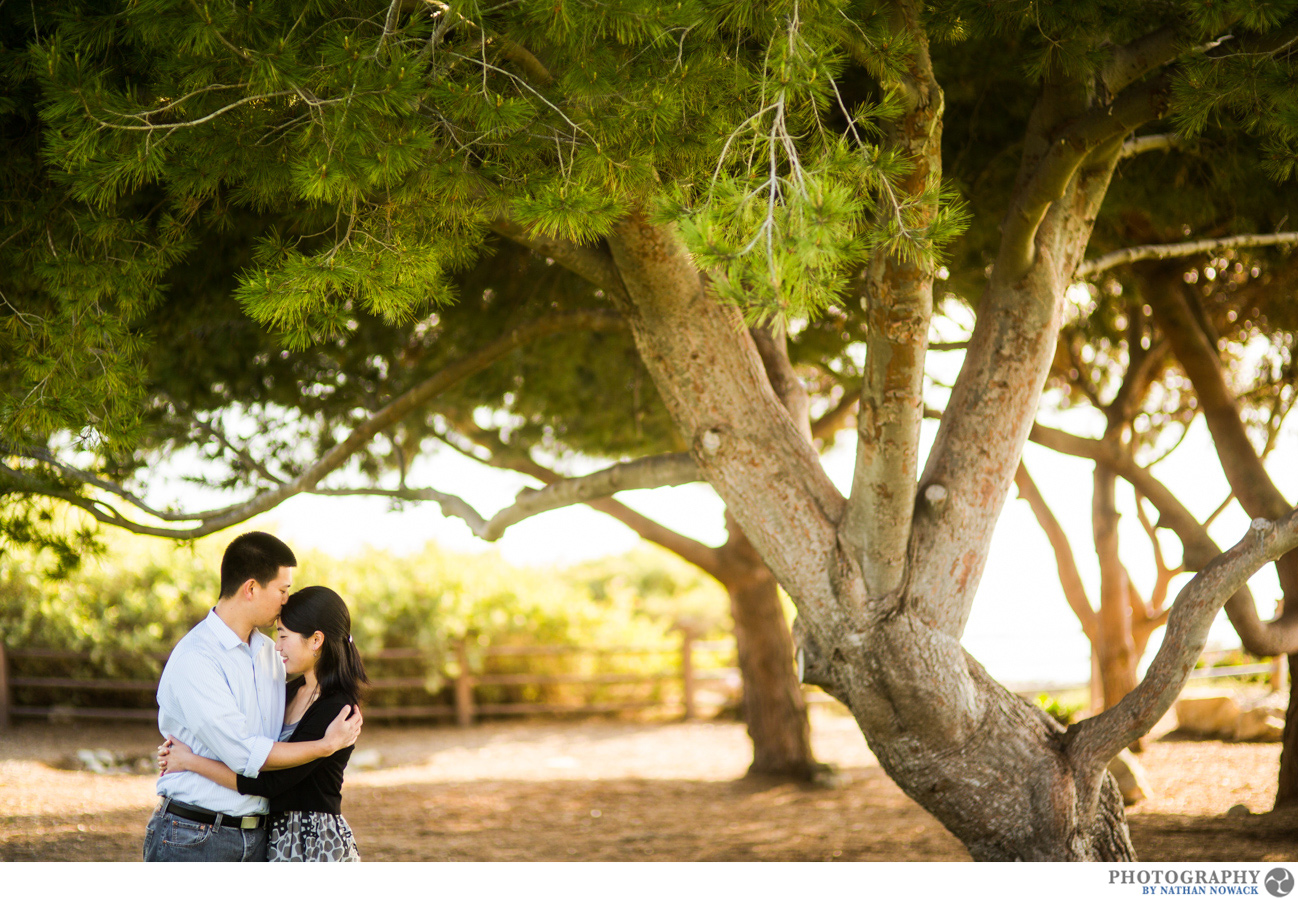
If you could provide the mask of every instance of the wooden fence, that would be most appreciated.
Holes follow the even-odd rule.
[[[451,702],[434,702],[442,692],[428,694],[426,677],[373,677],[370,689],[423,693],[429,702],[411,705],[368,704],[365,714],[368,719],[452,719],[461,726],[469,726],[480,716],[551,714],[589,714],[658,709],[690,719],[697,717],[700,684],[724,680],[733,688],[739,677],[734,666],[700,666],[700,656],[734,656],[733,641],[702,642],[686,631],[677,646],[584,647],[564,645],[486,647],[478,650],[485,670],[490,659],[563,658],[655,657],[673,660],[673,665],[649,672],[635,671],[588,673],[472,672],[469,649],[463,644],[456,645],[457,675],[445,679],[450,685]],[[8,728],[13,718],[76,718],[156,720],[156,707],[127,709],[69,705],[27,706],[13,704],[14,689],[77,690],[97,692],[147,692],[151,699],[156,693],[157,681],[15,675],[13,662],[27,660],[86,662],[92,658],[88,653],[35,649],[7,649],[0,643],[0,728]],[[542,702],[483,702],[479,695],[483,686],[606,686],[616,684],[679,684],[679,698],[668,702],[658,699],[605,702],[562,703]],[[1215,661],[1236,651],[1208,651],[1203,656],[1204,665],[1190,674],[1192,680],[1267,674],[1272,690],[1283,690],[1287,673],[1286,657],[1280,656],[1266,663],[1217,667]],[[365,656],[366,664],[427,661],[419,649],[389,649]],[[1028,697],[1086,685],[1016,685],[1015,692]],[[837,703],[819,689],[807,687],[806,694],[810,703]],[[166,654],[153,658],[165,664]]]
[[[372,677],[370,691],[400,691],[407,697],[422,694],[425,702],[401,705],[368,704],[364,713],[368,719],[452,719],[461,726],[471,725],[479,716],[494,716],[573,713],[589,714],[658,709],[690,719],[697,717],[700,685],[709,682],[738,683],[738,672],[733,666],[701,665],[705,658],[734,657],[734,641],[704,642],[685,630],[678,645],[594,647],[554,645],[485,647],[472,652],[463,642],[455,647],[457,674],[442,679],[450,689],[429,693],[427,676]],[[58,677],[16,674],[26,661],[90,662],[90,653],[5,647],[0,643],[0,728],[7,728],[15,718],[83,718],[129,720],[156,720],[156,702],[149,708],[108,708],[92,705],[55,704],[40,706],[14,704],[15,690],[28,689],[149,694],[151,702],[156,693],[158,680]],[[483,701],[481,687],[542,687],[561,685],[602,688],[612,685],[678,686],[679,697],[578,703]],[[599,660],[599,669],[615,669],[612,658],[658,658],[660,665],[644,671],[557,672],[491,672],[491,660],[511,659],[519,661],[532,658]],[[419,649],[389,649],[363,656],[368,669],[376,663],[428,663],[427,655]],[[482,671],[472,672],[471,654],[480,660]],[[451,702],[435,702],[445,692],[451,694]],[[165,664],[167,655],[152,657]]]
[[[1288,664],[1286,655],[1273,656],[1269,661],[1239,665],[1217,665],[1221,660],[1242,652],[1240,648],[1203,651],[1200,658],[1200,666],[1192,670],[1189,676],[1189,682],[1215,679],[1247,677],[1266,674],[1270,691],[1279,693],[1287,690]],[[1042,682],[1038,683],[1022,683],[1009,685],[1013,692],[1029,699],[1045,694],[1057,694],[1065,691],[1084,690],[1094,687],[1088,682]]]

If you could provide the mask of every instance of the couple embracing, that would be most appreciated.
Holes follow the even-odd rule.
[[[288,546],[270,534],[252,532],[236,538],[224,551],[219,599],[214,609],[176,645],[163,671],[158,687],[159,727],[166,740],[157,753],[162,773],[156,785],[161,800],[148,823],[144,843],[144,861],[360,861],[352,832],[341,815],[342,775],[362,725],[357,699],[365,674],[350,632],[350,614],[336,592],[316,585],[289,594],[296,559]],[[277,625],[275,642],[257,628]]]

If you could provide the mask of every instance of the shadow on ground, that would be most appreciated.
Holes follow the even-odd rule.
[[[939,823],[902,793],[873,760],[851,720],[821,719],[814,733],[820,758],[835,762],[849,781],[834,788],[822,788],[740,777],[752,756],[742,724],[641,724],[610,722],[486,725],[473,729],[369,728],[364,741],[382,752],[382,768],[348,775],[343,807],[366,860],[564,861],[581,860],[673,861],[772,860],[940,861],[969,859],[965,850]],[[137,860],[154,797],[155,779],[138,774],[100,775],[58,768],[78,748],[100,748],[128,757],[150,754],[159,737],[150,727],[56,726],[30,723],[0,734],[0,861]],[[1298,849],[1298,810],[1250,816],[1243,808],[1267,809],[1274,794],[1279,746],[1165,740],[1152,742],[1143,757],[1154,796],[1129,812],[1133,840],[1141,860],[1185,862],[1293,860]]]
[[[1149,813],[1130,813],[1129,826],[1141,862],[1179,862],[1292,861],[1298,858],[1298,809],[1289,809],[1250,815],[1195,816]]]
[[[853,771],[851,784],[827,789],[748,779],[731,782],[627,779],[606,781],[425,783],[355,788],[345,810],[367,861],[764,861],[967,861],[966,850],[931,817],[903,796],[878,769]],[[1208,817],[1134,813],[1131,819],[1132,836],[1142,861],[1208,862],[1293,860],[1298,843],[1298,810],[1261,815]],[[138,860],[147,810],[116,810],[92,814],[0,817],[0,861]]]

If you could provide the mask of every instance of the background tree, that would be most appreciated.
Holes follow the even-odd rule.
[[[295,349],[343,341],[364,313],[398,326],[451,299],[449,273],[478,253],[487,231],[546,241],[546,255],[599,286],[625,323],[689,456],[647,458],[546,487],[487,520],[455,496],[421,490],[489,538],[524,515],[634,487],[706,478],[797,606],[799,642],[808,675],[849,706],[885,770],[982,859],[1119,859],[1133,854],[1107,760],[1150,728],[1178,694],[1216,611],[1261,566],[1298,546],[1298,514],[1261,518],[1237,546],[1204,562],[1172,607],[1163,644],[1142,683],[1109,710],[1067,729],[993,682],[958,643],[1052,358],[1066,291],[1082,261],[1124,144],[1143,126],[1174,115],[1188,131],[1216,116],[1268,145],[1273,173],[1284,177],[1293,158],[1289,46],[1298,23],[1291,5],[921,4],[721,3],[419,7],[200,8],[156,0],[105,13],[74,6],[49,23],[24,59],[38,88],[46,158],[57,160],[72,203],[131,216],[187,236],[244,208],[275,212],[235,290],[245,312]],[[962,249],[957,286],[977,302],[978,320],[923,471],[918,453],[936,253],[958,233],[962,217],[942,182],[943,64],[966,69],[975,61],[1009,75],[997,128],[1017,135],[1004,203],[972,212],[1003,222],[997,238]],[[776,394],[749,326],[859,304],[866,326],[855,477],[847,498],[830,483],[803,426]],[[358,449],[470,365],[465,356],[366,417],[300,473],[247,502],[206,515],[161,513],[214,530],[319,484]],[[42,397],[20,400],[3,425],[20,440],[7,476],[12,489],[68,499],[109,522],[122,520],[68,481],[115,490],[103,471],[73,470],[47,452]],[[554,324],[504,333],[492,348],[537,335]],[[594,327],[610,318],[593,309],[562,320]],[[40,254],[38,227],[16,241]]]

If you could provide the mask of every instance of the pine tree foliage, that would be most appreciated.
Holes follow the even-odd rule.
[[[1100,93],[1113,47],[1170,28],[1183,52],[1173,68],[1152,75],[1171,84],[1166,120],[1200,151],[1176,156],[1186,190],[1165,191],[1149,157],[1130,160],[1115,190],[1114,214],[1097,225],[1097,248],[1130,242],[1129,212],[1139,205],[1162,240],[1176,228],[1274,227],[1284,213],[1242,215],[1232,200],[1260,167],[1286,178],[1297,124],[1286,42],[1292,40],[1294,3],[930,3],[921,12],[947,98],[948,180],[901,189],[912,165],[890,134],[902,111],[915,33],[899,26],[892,4],[825,0],[487,4],[275,2],[236,5],[169,0],[100,1],[21,13],[0,7],[4,71],[3,139],[12,161],[3,174],[3,350],[8,360],[0,427],[14,443],[38,445],[62,430],[102,453],[102,466],[128,471],[146,427],[167,433],[166,417],[243,397],[273,423],[274,378],[258,385],[219,358],[281,358],[288,373],[304,358],[432,321],[446,323],[492,223],[503,218],[540,234],[592,245],[632,209],[678,226],[718,295],[742,308],[751,323],[829,321],[806,332],[808,346],[837,329],[860,266],[879,250],[933,269],[947,246],[952,288],[971,298],[991,260],[1034,83],[1096,74]],[[176,364],[152,345],[171,326],[209,328],[163,310],[167,296],[226,319],[222,354],[207,340]],[[195,282],[231,295],[269,338],[235,337],[226,311],[196,298]],[[527,415],[562,433],[564,412],[542,413],[562,392],[543,391]],[[833,367],[851,382],[853,365],[835,337]],[[185,367],[214,377],[210,389],[174,376]],[[163,370],[189,399],[156,395]],[[310,447],[327,449],[330,429],[315,426]],[[529,392],[495,387],[520,410]],[[330,363],[340,373],[364,362],[360,354]],[[321,397],[356,397],[335,383]],[[280,449],[305,446],[295,434]]]
[[[894,74],[907,44],[867,15],[835,3],[751,4],[720,3],[504,6],[398,4],[366,10],[327,4],[203,5],[156,2],[75,5],[53,14],[23,60],[24,76],[38,84],[46,160],[71,199],[102,215],[146,191],[161,192],[160,209],[181,231],[201,219],[218,220],[234,206],[276,210],[297,220],[269,234],[238,288],[245,311],[297,348],[337,333],[352,308],[404,323],[453,299],[446,276],[473,258],[489,220],[503,214],[541,233],[584,242],[596,240],[627,210],[656,199],[687,206],[686,232],[701,261],[715,263],[724,292],[760,317],[813,313],[833,300],[847,267],[879,243],[921,257],[959,230],[958,215],[919,227],[911,210],[925,201],[898,195],[892,185],[906,164],[873,141],[874,124],[896,112],[886,92],[849,109],[836,88],[848,61],[842,35],[868,49],[873,72]]]
[[[861,2],[520,3],[227,4],[137,0],[127,3],[73,3],[28,18],[6,10],[6,73],[17,94],[6,116],[28,144],[27,167],[8,174],[79,217],[66,223],[88,260],[131,260],[130,266],[75,267],[54,241],[27,240],[25,252],[62,260],[42,290],[76,292],[80,305],[115,297],[122,307],[99,321],[125,322],[157,305],[159,281],[204,225],[225,221],[236,207],[275,212],[282,222],[265,232],[236,292],[246,312],[296,350],[341,333],[355,311],[403,324],[455,300],[449,275],[474,259],[488,224],[502,215],[542,234],[595,242],[629,209],[650,205],[660,220],[678,221],[698,262],[712,272],[717,291],[757,320],[813,315],[835,303],[852,271],[877,247],[929,265],[968,222],[953,186],[936,183],[904,195],[896,188],[909,163],[879,132],[898,115],[897,89],[914,37],[894,25],[888,4]],[[959,46],[1013,45],[1010,79],[1068,76],[1101,68],[1110,48],[1174,21],[1191,51],[1174,76],[1174,122],[1189,136],[1226,117],[1265,142],[1268,167],[1279,178],[1290,173],[1295,117],[1284,57],[1247,48],[1251,34],[1280,30],[1264,40],[1283,41],[1292,3],[1055,4],[946,2],[926,6],[924,25],[933,39]],[[66,301],[40,331],[23,330],[24,383],[50,385],[59,371],[84,373],[93,350],[130,360],[141,348],[130,329],[92,334]],[[38,392],[26,400],[8,399],[5,426],[43,430],[68,423],[57,402]],[[69,378],[67,409],[84,407],[91,394],[130,409],[131,377]],[[50,219],[31,194],[5,193],[35,223]],[[131,415],[102,410],[105,435],[130,424]]]

